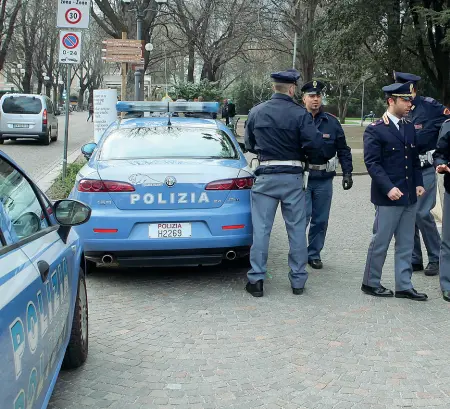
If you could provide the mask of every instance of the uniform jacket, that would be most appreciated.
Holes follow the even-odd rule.
[[[445,120],[450,118],[450,110],[432,98],[428,97],[417,96],[413,101],[413,104],[410,113],[410,118],[409,118],[414,125],[417,133],[417,145],[419,154],[424,154],[428,151],[435,149],[437,142],[440,128]]]
[[[249,114],[245,130],[245,143],[246,149],[258,155],[259,161],[272,160],[299,160],[304,161],[306,155],[312,155],[316,149],[322,149],[322,135],[315,126],[312,117],[305,108],[298,104],[290,97],[283,94],[275,93],[271,99],[252,108]],[[268,173],[301,173],[303,169],[286,166],[266,167],[258,167],[257,172]]]
[[[351,150],[347,145],[344,131],[338,119],[333,115],[321,110],[314,118],[314,122],[318,130],[322,133],[323,141],[323,146],[322,150],[317,150],[312,153],[309,158],[310,163],[319,165],[326,164],[328,160],[332,158],[337,154],[340,163],[344,174],[351,174],[353,170]],[[337,172],[327,172],[324,170],[310,170],[310,179],[317,179],[334,177]]]
[[[433,155],[434,159],[434,166],[436,167],[443,164],[450,166],[450,119],[443,123],[440,131],[436,149]],[[444,186],[447,193],[450,193],[450,174],[445,172],[444,177]]]
[[[408,121],[404,124],[404,138],[393,122],[384,114],[383,118],[369,125],[364,132],[364,159],[367,170],[372,179],[371,188],[371,202],[379,206],[406,206],[417,202],[416,186],[423,186],[423,182],[416,142],[416,133],[413,124]],[[404,194],[399,200],[391,201],[387,195],[395,186]]]

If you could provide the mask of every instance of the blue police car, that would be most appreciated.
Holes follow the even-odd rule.
[[[255,178],[243,154],[243,144],[239,144],[230,130],[219,121],[212,119],[219,107],[219,103],[177,102],[139,102],[118,102],[117,110],[133,117],[117,120],[105,131],[97,145],[93,143],[85,145],[81,150],[90,161],[80,170],[70,197],[88,204],[92,209],[90,222],[76,228],[85,247],[85,257],[91,264],[129,267],[138,266],[208,265],[220,264],[224,259],[247,259],[252,241],[252,230],[250,208],[250,191]],[[147,117],[148,112],[166,116]],[[176,118],[170,116],[174,112],[179,113]]]
[[[0,348],[2,359],[0,374],[0,408],[33,409],[46,407],[62,364],[70,369],[79,366],[86,360],[88,349],[88,309],[83,265],[82,248],[79,237],[71,227],[89,221],[91,209],[82,203],[74,200],[61,200],[52,204],[16,163],[0,150]]]

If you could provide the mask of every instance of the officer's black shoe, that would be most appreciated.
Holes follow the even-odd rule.
[[[245,288],[247,292],[249,292],[252,296],[257,297],[262,297],[263,295],[263,279],[259,280],[255,283],[253,284],[249,282],[247,284]]]
[[[448,302],[450,302],[450,291],[443,291],[443,299]]]
[[[320,259],[317,259],[313,260],[309,260],[308,263],[312,268],[317,269],[321,269],[323,268],[323,264],[321,260]]]
[[[395,297],[398,298],[406,298],[417,301],[425,301],[429,298],[428,297],[427,295],[423,293],[418,293],[414,288],[402,291],[396,291],[395,293]]]
[[[293,288],[292,286],[292,291],[294,295],[299,295],[303,294],[304,290],[304,288]]]
[[[422,271],[424,270],[424,265],[420,263],[421,264],[414,264],[413,262],[412,267],[413,272]]]
[[[361,290],[365,293],[373,296],[382,297],[393,297],[394,295],[393,291],[386,288],[380,285],[379,287],[373,287],[362,284],[361,286]]]
[[[424,269],[424,274],[427,276],[434,276],[439,274],[439,262],[429,262],[427,266],[425,270]]]

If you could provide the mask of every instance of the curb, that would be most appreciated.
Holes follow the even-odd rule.
[[[62,171],[62,160],[52,168],[42,177],[36,180],[37,184],[41,189],[45,193],[50,189],[54,182]],[[75,162],[81,154],[78,147],[78,149],[70,154],[67,159],[67,165]]]

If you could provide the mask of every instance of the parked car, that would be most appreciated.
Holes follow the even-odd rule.
[[[0,349],[2,356],[0,376],[0,408],[42,409],[46,408],[61,366],[72,368],[78,367],[86,360],[88,352],[88,309],[82,244],[73,227],[89,221],[91,209],[81,202],[72,200],[61,200],[52,204],[16,163],[0,150]]]
[[[61,113],[58,109],[53,107],[52,101],[46,95],[22,94],[5,94],[0,99],[0,145],[7,139],[15,140],[20,138],[33,139],[39,140],[42,144],[47,145],[58,139],[58,120],[57,116]]]
[[[252,229],[250,207],[250,192],[254,177],[241,148],[231,131],[220,121],[202,118],[168,117],[171,112],[218,112],[218,103],[166,102],[118,102],[117,107],[119,112],[151,111],[164,113],[165,117],[156,118],[148,117],[118,120],[107,129],[98,144],[92,143],[83,146],[82,151],[89,161],[79,172],[70,197],[87,203],[92,209],[91,221],[75,228],[83,241],[86,259],[96,265],[133,267],[137,266],[212,265],[228,260],[240,259],[248,263],[249,250],[252,243]]]

